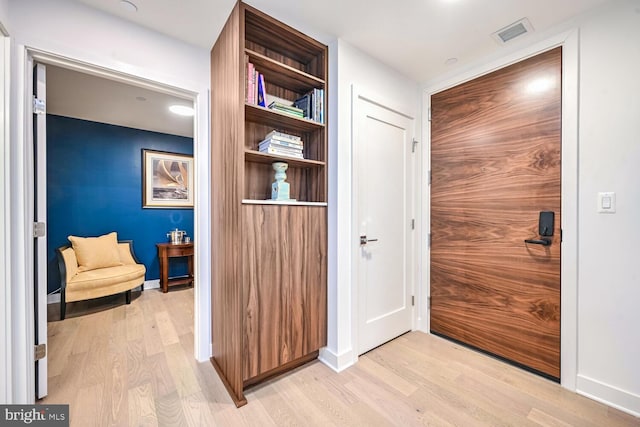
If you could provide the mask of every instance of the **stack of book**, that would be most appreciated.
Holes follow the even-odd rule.
[[[324,89],[313,89],[313,90],[296,100],[293,105],[299,108],[303,111],[303,117],[310,119],[320,123],[324,123]]]
[[[245,100],[248,104],[266,107],[266,87],[264,77],[264,75],[258,72],[255,68],[254,64],[250,62],[248,55],[245,55],[246,69],[246,77],[247,75],[245,90],[246,95]]]
[[[284,157],[289,157],[303,159],[303,142],[300,137],[280,132],[274,130],[266,135],[265,139],[259,143],[259,151],[263,153],[271,154]]]
[[[303,118],[304,116],[303,110],[297,107],[280,102],[274,101],[269,104],[268,108],[285,114],[300,118]]]

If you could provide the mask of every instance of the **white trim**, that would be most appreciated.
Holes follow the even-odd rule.
[[[579,117],[579,33],[577,29],[567,34],[563,41],[563,66],[562,107],[562,138],[561,187],[562,191],[561,224],[563,235],[562,244],[561,269],[561,385],[566,388],[575,391],[576,387],[578,352],[578,247],[579,240],[578,229],[578,169],[579,139],[578,123]]]
[[[160,287],[160,280],[158,279],[154,279],[156,280],[145,280],[143,287],[144,290],[159,289]]]
[[[1,87],[0,136],[2,140],[2,148],[0,152],[0,162],[2,173],[0,177],[0,220],[2,224],[0,231],[0,261],[4,266],[1,279],[2,283],[0,293],[0,307],[3,311],[0,320],[0,377],[0,402],[10,403],[12,394],[12,367],[11,314],[11,270],[11,250],[10,243],[11,233],[9,208],[10,204],[10,111],[10,39],[0,22],[0,83]]]
[[[35,221],[47,224],[47,199],[46,184],[47,180],[46,149],[46,117],[43,113],[34,116],[32,129],[36,130],[32,137],[32,146],[37,148],[33,154],[38,168],[34,172],[34,187],[40,191],[36,191],[37,198],[34,198],[34,206],[33,217]],[[39,297],[47,295],[47,272],[48,268],[47,251],[47,244],[48,238],[46,234],[34,240],[34,253],[38,261],[34,271],[36,279],[34,285],[34,297],[38,303],[34,310],[38,321],[35,327],[37,337],[35,345],[47,345],[48,340],[47,327],[47,300]],[[37,373],[37,388],[36,399],[42,399],[48,394],[48,357],[46,353],[43,358],[35,362]],[[43,101],[45,105],[47,100],[46,93],[46,67],[42,64],[36,64],[33,74],[35,84],[33,89],[39,100]]]
[[[31,55],[40,62],[50,63],[85,72],[91,71],[95,74],[115,80],[190,99],[194,102],[196,113],[194,120],[194,146],[196,198],[197,202],[194,211],[194,233],[196,241],[202,242],[194,256],[197,282],[208,283],[210,278],[209,247],[209,219],[210,199],[208,190],[209,176],[209,92],[207,88],[197,86],[176,76],[169,78],[162,82],[143,77],[143,71],[135,69],[142,75],[128,74],[115,69],[89,63],[17,44],[15,48],[17,76],[15,83],[16,126],[12,134],[12,171],[11,200],[12,212],[11,265],[20,266],[12,271],[14,320],[13,331],[14,389],[15,402],[33,403],[34,388],[32,367],[33,361],[33,327],[33,293],[32,289],[33,275],[31,257],[33,243],[29,243],[29,221],[26,214],[31,193],[29,148],[25,138],[32,132],[28,127],[29,116],[26,104],[29,82],[26,76]],[[206,286],[194,286],[194,355],[199,362],[210,358],[210,289]]]
[[[31,83],[26,73],[29,67],[26,49],[17,48],[15,52],[14,73],[12,79],[14,80],[12,96],[14,104],[15,124],[11,130],[11,170],[10,174],[11,204],[11,232],[10,242],[11,265],[12,307],[12,352],[13,370],[12,383],[13,387],[12,399],[14,403],[28,404],[33,403],[35,394],[33,341],[34,337],[33,294],[33,240],[30,235],[28,191],[30,177],[28,164],[33,162],[33,155],[29,161],[29,149],[27,139],[28,131],[28,108],[26,94],[30,92]]]
[[[327,347],[320,348],[320,350],[318,358],[321,362],[336,372],[340,372],[355,364],[358,358],[354,353],[353,349],[349,349],[341,354],[336,354]]]
[[[554,36],[499,59],[480,65],[476,68],[432,85],[424,89],[423,106],[424,139],[429,148],[423,155],[423,164],[430,165],[430,125],[427,118],[431,95],[533,56],[558,46],[563,46],[562,129],[562,207],[561,226],[564,232],[562,245],[561,270],[562,283],[561,302],[561,386],[576,391],[577,361],[577,315],[578,241],[577,229],[578,217],[578,119],[579,31],[574,29]],[[422,257],[423,267],[423,293],[430,295],[429,283],[430,273],[429,252],[428,248]],[[428,307],[420,311],[425,318],[422,322],[422,331],[429,333],[429,318]],[[430,212],[430,187],[423,194],[423,212]],[[425,242],[430,229],[429,213],[427,213],[423,224],[425,232],[423,236]],[[426,173],[429,168],[424,168],[423,180],[427,179]]]
[[[640,417],[640,395],[635,394],[601,382],[583,375],[578,375],[577,380],[577,393],[585,396],[609,406],[630,414],[636,417]]]

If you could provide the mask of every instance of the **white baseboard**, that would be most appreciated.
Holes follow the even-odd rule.
[[[577,383],[577,388],[576,392],[580,394],[640,418],[640,395],[635,394],[578,374]]]
[[[58,291],[57,293],[49,294],[47,296],[47,304],[55,304],[60,303],[60,294]]]
[[[160,284],[159,279],[155,279],[157,280],[153,280],[145,281],[143,287],[144,290],[151,289],[156,289],[160,288]],[[60,294],[61,293],[57,292],[56,293],[48,294],[47,297],[47,304],[56,304],[60,303]]]
[[[336,372],[340,372],[355,364],[357,361],[357,357],[354,357],[354,353],[352,349],[349,350],[338,355],[326,347],[320,348],[318,359],[327,366]]]
[[[158,279],[154,279],[156,280],[149,280],[144,282],[143,288],[144,290],[151,289],[156,289],[160,288],[160,280]]]

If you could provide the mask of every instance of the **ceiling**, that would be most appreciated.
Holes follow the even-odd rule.
[[[46,68],[47,96],[47,113],[134,128],[188,137],[193,138],[194,123],[193,118],[175,115],[168,110],[169,105],[180,105],[193,106],[193,102],[173,96],[75,71],[47,64]]]
[[[484,57],[497,54],[509,45],[500,45],[492,38],[491,34],[526,16],[534,28],[534,34],[539,34],[608,0],[402,0],[391,3],[387,0],[246,0],[253,6],[326,42],[338,37],[417,82],[423,83],[445,73],[450,73]],[[166,108],[172,104],[191,105],[190,101],[86,74],[48,66],[48,113],[165,133],[193,137],[193,119],[174,115]],[[137,12],[124,7],[121,0],[73,0],[208,50],[212,47],[236,0],[128,0],[137,6]],[[449,58],[457,58],[454,64],[445,64]]]
[[[542,32],[607,0],[405,0],[392,2],[385,0],[247,0],[248,3],[295,27],[304,27],[305,32],[312,32],[317,37],[340,38],[418,82],[423,82],[450,70],[491,54],[504,47],[497,44],[491,37],[492,33],[524,17],[528,18],[536,32]],[[137,13],[122,6],[121,0],[75,0],[195,45],[208,49],[213,45],[236,0],[128,0],[137,5]],[[447,66],[444,62],[450,58],[458,58],[457,64]]]

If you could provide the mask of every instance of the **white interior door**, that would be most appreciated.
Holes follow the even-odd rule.
[[[44,65],[36,64],[33,69],[34,81],[33,125],[34,181],[35,185],[34,200],[34,251],[34,280],[35,288],[34,292],[35,310],[35,342],[36,346],[44,344],[46,350],[47,338],[47,248],[46,225],[46,210],[47,204],[46,193],[46,70]],[[45,356],[36,361],[35,370],[36,392],[36,398],[40,399],[47,395],[47,356],[45,351]]]
[[[412,161],[411,157],[414,124],[413,119],[355,94],[354,104],[355,146],[354,153],[357,170],[357,215],[359,223],[357,227],[359,247],[358,278],[358,353],[363,353],[410,330],[412,326],[412,315],[410,259],[412,225],[411,220],[411,191]]]

